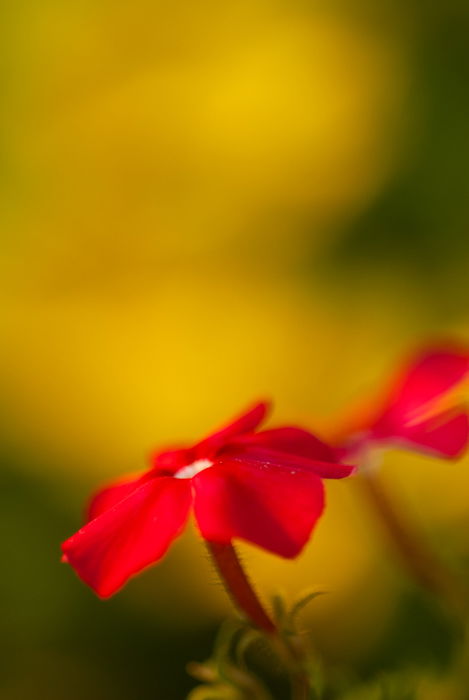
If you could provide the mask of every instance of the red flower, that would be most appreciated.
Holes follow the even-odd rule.
[[[111,596],[133,575],[162,558],[173,541],[184,530],[192,504],[201,535],[207,540],[219,543],[229,543],[235,538],[243,539],[284,557],[291,558],[299,554],[324,508],[324,496],[321,478],[340,478],[350,475],[352,468],[338,463],[332,450],[308,432],[294,427],[286,427],[255,433],[256,429],[265,417],[267,404],[259,403],[236,420],[193,446],[158,453],[152,458],[153,467],[138,479],[124,480],[101,491],[92,499],[89,510],[89,522],[62,545],[64,560],[70,563],[80,577],[102,597]]]
[[[447,458],[456,458],[463,452],[469,441],[469,421],[466,407],[452,398],[450,393],[469,373],[469,353],[460,349],[446,347],[426,348],[408,362],[381,399],[355,412],[339,432],[335,442],[340,446],[342,456],[348,459],[352,456],[362,455],[364,449],[375,446],[403,447],[436,456]]]

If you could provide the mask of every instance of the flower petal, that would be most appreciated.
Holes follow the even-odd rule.
[[[338,463],[339,456],[335,450],[308,431],[294,427],[284,427],[242,436],[229,444],[218,453],[218,460],[222,460],[228,457],[251,460],[285,467],[291,469],[304,469],[315,473],[323,478],[343,478],[350,475],[355,468]]]
[[[107,510],[114,506],[132,493],[143,483],[141,477],[135,478],[130,477],[113,483],[95,493],[92,497],[88,506],[87,513],[86,522],[97,517]]]
[[[287,426],[258,432],[253,434],[245,435],[235,440],[233,444],[245,445],[262,447],[281,452],[300,456],[325,462],[332,462],[337,461],[335,450],[309,431],[300,428]]]
[[[442,348],[427,350],[418,355],[403,371],[390,393],[387,407],[383,413],[388,414],[388,421],[402,423],[415,420],[429,408],[429,404],[437,400],[462,380],[469,371],[469,352],[457,351]]]
[[[324,492],[321,478],[309,472],[244,461],[218,464],[198,474],[193,480],[195,491],[194,509],[196,518],[203,537],[214,542],[229,543],[234,538],[243,539],[281,556],[289,558],[297,556],[308,540],[312,530],[324,508]]]
[[[356,467],[336,462],[327,462],[268,449],[266,448],[246,445],[242,447],[230,448],[222,452],[217,459],[217,463],[223,463],[229,461],[243,462],[248,461],[255,462],[261,465],[274,466],[291,470],[302,470],[308,473],[312,473],[322,478],[334,478],[332,479],[344,478],[351,475]]]
[[[163,556],[172,542],[182,531],[187,519],[192,499],[190,482],[186,480],[177,480],[167,476],[150,480],[138,488],[129,496],[86,525],[61,546],[66,560],[74,568],[81,579],[95,590],[100,597],[108,597],[115,593],[128,579]]]
[[[179,448],[167,449],[155,453],[150,457],[150,461],[153,466],[152,474],[156,476],[169,476],[174,474],[180,469],[196,460],[197,458],[193,448],[177,447]]]
[[[349,453],[357,439],[362,444],[369,440],[380,441],[391,440],[399,435],[410,426],[425,421],[430,411],[434,412],[438,401],[464,379],[469,372],[469,350],[448,345],[426,349],[417,354],[411,361],[406,363],[403,369],[392,383],[390,389],[381,392],[372,400],[362,401],[339,422],[339,427],[335,429],[333,443],[340,446],[346,446]]]
[[[244,434],[254,431],[264,419],[271,405],[266,402],[259,402],[224,427],[212,434],[195,445],[196,459],[213,457],[216,452],[230,440]]]
[[[460,456],[467,446],[469,439],[469,418],[467,412],[456,409],[452,409],[431,418],[401,431],[395,442],[400,445],[411,446],[425,453],[441,457],[456,458]]]

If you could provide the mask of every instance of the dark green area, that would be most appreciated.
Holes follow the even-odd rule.
[[[401,119],[401,128],[405,141],[396,145],[402,152],[400,166],[392,181],[385,186],[368,209],[347,225],[324,261],[327,274],[349,275],[352,280],[366,274],[367,269],[411,280],[421,292],[424,302],[431,305],[437,314],[458,316],[469,308],[467,282],[469,275],[469,140],[468,135],[469,113],[469,9],[467,3],[438,4],[433,7],[423,2],[407,8],[410,23],[415,25],[410,57],[411,85]]]
[[[137,615],[121,596],[105,602],[99,600],[60,563],[59,543],[77,528],[69,515],[70,507],[59,508],[52,484],[25,473],[25,465],[9,455],[3,455],[1,462],[0,493],[2,573],[0,580],[0,611],[2,632],[0,636],[0,696],[5,699],[32,700],[36,698],[79,700],[102,700],[104,691],[115,700],[131,699],[181,700],[194,684],[185,671],[186,663],[192,659],[202,660],[209,655],[216,629],[194,631],[191,627],[171,629],[166,622]]]

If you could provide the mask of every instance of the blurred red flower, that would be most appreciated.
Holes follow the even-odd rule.
[[[349,475],[353,468],[338,463],[335,452],[307,431],[294,427],[284,427],[255,433],[268,411],[267,403],[259,403],[231,423],[191,447],[160,452],[152,458],[152,468],[137,479],[127,479],[102,490],[92,499],[89,509],[89,522],[62,545],[64,560],[70,563],[80,577],[102,597],[111,596],[133,575],[162,558],[175,538],[183,531],[192,505],[201,535],[208,541],[227,544],[235,538],[243,539],[281,556],[292,559],[300,553],[324,508],[323,478],[341,478]]]
[[[466,408],[454,395],[453,390],[462,382],[469,372],[469,352],[459,348],[444,346],[427,348],[419,352],[407,362],[381,398],[357,409],[345,420],[334,441],[343,459],[361,458],[371,447],[401,447],[445,458],[458,458],[466,447],[469,439],[469,420]]]

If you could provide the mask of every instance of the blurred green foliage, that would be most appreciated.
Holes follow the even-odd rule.
[[[401,153],[400,164],[390,181],[359,216],[349,222],[329,254],[329,263],[332,268],[338,265],[354,277],[365,274],[367,270],[400,278],[413,278],[417,295],[422,297],[423,305],[430,305],[432,316],[440,319],[457,318],[468,311],[469,298],[467,288],[469,272],[469,141],[467,137],[469,118],[469,93],[467,89],[467,67],[469,63],[469,9],[466,2],[446,3],[408,3],[405,10],[407,20],[412,26],[411,56],[412,64],[408,96],[403,108],[402,121],[405,134],[405,146]],[[402,149],[402,143],[397,140],[396,149]]]

